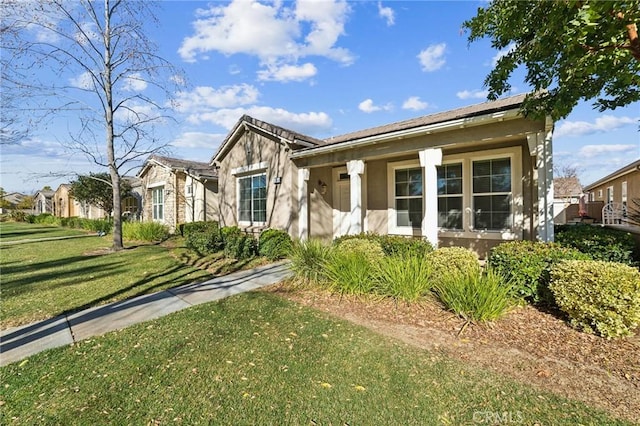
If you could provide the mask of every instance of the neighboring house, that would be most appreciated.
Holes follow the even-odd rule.
[[[637,207],[632,204],[632,200],[640,200],[640,158],[589,185],[584,188],[590,202],[601,202],[604,204],[602,222],[606,224],[624,223],[624,217],[629,206]]]
[[[40,190],[34,194],[34,212],[36,215],[46,213],[53,213],[53,201],[54,191],[50,190]]]
[[[123,217],[133,220],[140,220],[142,216],[144,192],[143,187],[143,183],[140,178],[132,176],[125,176],[121,178],[130,184],[131,188],[130,194],[122,198],[121,209]]]
[[[218,186],[216,169],[206,163],[190,161],[160,156],[152,155],[146,161],[138,176],[141,181],[143,214],[144,220],[164,223],[174,231],[179,223],[209,220],[218,220],[216,197]]]
[[[52,211],[53,215],[59,217],[73,217],[80,216],[81,206],[70,193],[71,185],[69,184],[61,184],[56,190],[53,196]]]
[[[576,176],[562,177],[554,178],[553,182],[554,186],[554,224],[565,224],[570,221],[580,217],[580,208],[579,204],[581,196],[584,196],[581,184]]]
[[[520,95],[321,140],[316,139],[246,116],[239,120],[211,160],[211,165],[218,169],[220,191],[217,197],[221,225],[237,225],[248,231],[256,232],[267,227],[285,229],[294,237],[331,239],[344,234],[367,232],[424,237],[436,245],[469,247],[484,258],[490,248],[502,241],[525,239],[553,241],[552,124],[551,119],[533,120],[525,118],[518,112],[525,95]]]

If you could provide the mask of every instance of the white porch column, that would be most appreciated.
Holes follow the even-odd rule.
[[[354,160],[347,162],[347,171],[350,177],[350,221],[349,234],[357,234],[361,233],[363,229],[362,224],[362,175],[364,172],[364,162],[361,160]]]
[[[298,236],[300,240],[305,240],[308,238],[309,230],[308,195],[308,183],[310,172],[308,168],[298,169]]]
[[[544,132],[539,132],[535,135],[536,141],[536,148],[535,153],[536,157],[538,200],[538,218],[537,239],[546,242],[554,242],[553,201],[554,194],[553,181],[552,142],[552,130]]]
[[[442,161],[442,150],[438,148],[431,148],[419,151],[420,164],[424,171],[423,195],[424,199],[424,214],[422,222],[422,234],[436,249],[438,246],[438,204],[437,181],[437,166],[441,165]]]

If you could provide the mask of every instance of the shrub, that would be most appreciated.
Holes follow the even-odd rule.
[[[169,236],[169,230],[167,226],[156,222],[131,222],[125,221],[122,225],[123,238],[127,240],[146,241],[161,241],[165,239]]]
[[[570,317],[571,324],[586,331],[595,332],[607,338],[629,335],[640,322],[640,271],[632,267],[618,263],[592,260],[564,261],[554,266],[551,271],[551,279],[550,288],[560,309]]]
[[[446,275],[464,275],[477,274],[480,266],[477,258],[474,253],[467,249],[459,247],[442,247],[428,254],[428,259],[432,267],[432,282],[438,282]]]
[[[34,223],[38,224],[51,225],[55,225],[59,226],[60,222],[59,218],[56,217],[49,213],[42,213],[35,217],[34,222]]]
[[[18,222],[27,222],[27,218],[28,214],[23,211],[17,210],[12,210],[9,214],[11,220]]]
[[[332,242],[336,246],[340,245],[344,241],[356,239],[361,239],[377,242],[381,247],[385,255],[398,255],[415,254],[423,256],[433,251],[433,246],[427,241],[423,239],[405,237],[394,235],[381,235],[373,233],[361,233],[353,235],[345,235],[337,238]]]
[[[222,239],[224,244],[224,255],[227,257],[239,260],[245,260],[254,257],[257,253],[257,242],[253,236],[245,234],[237,227],[225,227],[221,228]]]
[[[377,264],[376,271],[376,280],[378,284],[378,292],[383,295],[410,302],[417,300],[430,290],[431,264],[428,259],[423,256],[416,253],[411,253],[400,255],[388,256],[384,258]]]
[[[621,230],[583,224],[577,225],[558,226],[555,235],[555,241],[563,246],[572,247],[582,252],[590,255],[593,259],[607,261],[618,262],[633,266],[637,264],[634,251],[637,250],[635,242],[631,234]]]
[[[224,246],[222,234],[217,222],[214,221],[210,222],[196,222],[183,224],[181,233],[185,236],[185,246],[190,249],[195,251],[200,254],[210,254],[222,250]]]
[[[325,264],[325,274],[331,289],[340,293],[357,295],[371,293],[376,286],[372,265],[364,251],[345,251],[335,250]]]
[[[82,223],[83,229],[87,229],[91,231],[98,232],[108,233],[112,230],[113,226],[112,220],[108,219],[85,219]],[[125,221],[122,225],[124,226]]]
[[[291,254],[292,244],[291,238],[286,231],[274,229],[267,229],[260,234],[258,244],[258,251],[261,256],[265,256],[270,260],[276,260],[284,258]]]
[[[292,245],[291,262],[291,268],[297,278],[307,282],[321,282],[324,278],[324,266],[332,252],[331,246],[322,242],[321,240],[313,239],[302,241],[297,241]]]
[[[434,285],[433,289],[437,297],[445,307],[468,321],[489,321],[497,319],[513,306],[513,302],[511,298],[511,284],[500,274],[489,267],[483,274],[478,270],[469,269],[461,273],[454,273],[446,274]]]
[[[347,239],[339,242],[336,247],[336,253],[356,253],[362,255],[369,263],[373,265],[380,261],[384,257],[384,253],[379,243],[376,241],[369,239],[354,238],[356,239]]]
[[[553,298],[550,294],[548,288],[550,271],[553,265],[562,260],[570,260],[589,259],[589,256],[574,249],[550,243],[527,241],[513,241],[503,243],[493,248],[487,260],[488,265],[506,277],[512,283],[515,296],[533,303],[543,302],[553,304]]]

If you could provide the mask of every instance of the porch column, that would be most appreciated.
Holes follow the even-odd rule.
[[[552,141],[552,129],[545,132],[539,132],[534,135],[536,142],[535,149],[537,174],[538,204],[538,217],[537,238],[539,241],[550,242],[554,242],[553,203],[554,192],[553,183]],[[532,148],[531,139],[530,137],[529,142],[530,149]]]
[[[358,234],[362,232],[362,175],[364,172],[364,162],[361,160],[354,160],[347,162],[347,170],[350,177],[350,223],[349,234]]]
[[[439,148],[431,148],[419,151],[420,164],[424,171],[423,195],[424,199],[424,214],[422,222],[422,234],[436,249],[438,246],[438,203],[437,180],[437,166],[441,165],[442,161],[442,150]]]
[[[306,240],[308,237],[309,228],[308,201],[308,183],[310,172],[308,168],[298,169],[298,236],[300,240]]]

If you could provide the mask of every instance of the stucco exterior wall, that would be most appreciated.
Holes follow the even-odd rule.
[[[54,215],[60,217],[75,217],[80,215],[79,206],[71,196],[69,193],[69,187],[65,185],[60,185],[55,192],[53,198],[54,211],[53,212]]]
[[[640,170],[637,169],[628,173],[610,180],[592,188],[589,192],[593,194],[593,200],[607,203],[607,188],[613,187],[613,202],[622,203],[622,183],[627,181],[627,201],[630,206],[632,199],[640,199]]]
[[[297,231],[298,216],[297,189],[297,167],[288,159],[288,149],[284,143],[275,141],[263,135],[250,131],[245,131],[238,139],[224,156],[218,159],[219,166],[218,175],[218,208],[221,226],[232,226],[236,225],[249,232],[257,232],[266,228],[274,228],[286,230],[292,235]],[[266,173],[266,223],[238,222],[238,178],[249,176],[260,173]]]

